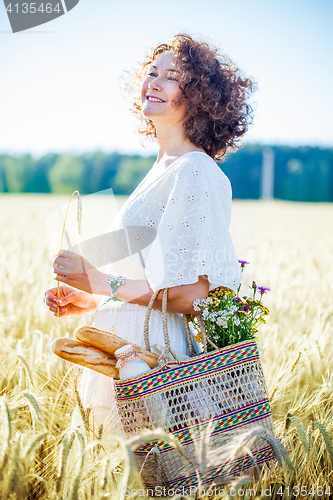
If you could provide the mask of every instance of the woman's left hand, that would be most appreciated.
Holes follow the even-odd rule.
[[[77,289],[90,293],[97,294],[102,294],[106,293],[105,279],[108,277],[93,266],[84,258],[82,256],[68,250],[60,250],[57,254],[54,260],[53,265],[55,276],[54,275],[55,280],[62,282]]]

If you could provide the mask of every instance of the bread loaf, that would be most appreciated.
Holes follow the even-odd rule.
[[[119,379],[119,372],[115,367],[117,360],[109,354],[86,344],[73,339],[65,338],[56,338],[51,345],[51,350],[58,356],[66,360],[89,368],[112,378]]]
[[[151,369],[156,365],[158,359],[157,355],[113,334],[93,327],[82,326],[75,329],[75,336],[78,340],[103,351],[111,355],[119,348],[130,343],[134,347],[136,352],[139,354],[140,358],[148,364]]]

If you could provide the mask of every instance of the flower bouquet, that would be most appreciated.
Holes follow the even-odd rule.
[[[263,295],[270,291],[270,288],[258,286],[253,280],[252,286],[248,287],[252,290],[252,297],[244,296],[240,296],[241,283],[238,288],[237,293],[230,289],[222,286],[214,289],[210,291],[207,299],[196,299],[193,304],[195,310],[199,311],[205,327],[207,335],[210,340],[217,348],[221,348],[241,342],[245,340],[256,339],[256,335],[258,331],[258,326],[262,323],[266,323],[264,316],[269,315],[269,310],[262,302]],[[194,328],[198,333],[192,337],[202,345],[203,339],[199,324],[193,315],[191,318]],[[239,260],[242,272],[249,262],[243,260]],[[210,344],[207,344],[208,351],[213,351],[214,347]]]

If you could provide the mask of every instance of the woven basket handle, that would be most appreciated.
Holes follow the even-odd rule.
[[[152,308],[155,300],[160,291],[161,290],[156,290],[153,294],[149,302],[145,316],[144,323],[144,338],[145,346],[146,350],[150,350],[149,333],[149,320]],[[167,324],[167,319],[166,308],[168,289],[166,288],[163,293],[162,302],[162,324],[164,340],[165,346],[168,353],[170,352],[170,345]]]
[[[203,343],[204,353],[207,354],[207,343],[209,343],[215,349],[219,349],[219,347],[212,342],[207,335],[203,320],[201,316],[201,314],[199,314],[196,318],[200,328],[200,331],[202,335]]]
[[[167,353],[171,353],[175,357],[170,347],[169,337],[167,323],[167,306],[168,288],[165,288],[163,292],[162,303],[162,321],[164,340]],[[149,302],[145,316],[144,323],[144,338],[145,346],[146,350],[150,351],[149,332],[149,320],[152,308],[155,300],[160,291],[158,290],[154,292]],[[189,327],[188,315],[184,314],[183,317],[184,325],[189,351],[189,355],[193,357],[196,353],[192,341],[191,333]],[[220,349],[208,338],[205,328],[204,323],[200,315],[197,318],[203,340],[204,353],[207,353],[207,342],[216,349]]]
[[[164,341],[167,353],[171,353],[175,357],[170,347],[170,343],[167,324],[167,306],[168,288],[165,288],[163,292],[162,303],[162,325],[163,329]],[[146,350],[150,350],[149,333],[149,320],[152,308],[155,300],[160,291],[160,290],[154,292],[149,302],[145,316],[144,323],[144,338],[145,346]],[[186,336],[187,341],[189,350],[189,355],[192,356],[196,354],[192,343],[191,333],[189,329],[187,315],[183,315],[184,324]]]

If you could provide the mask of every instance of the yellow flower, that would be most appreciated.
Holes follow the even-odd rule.
[[[255,305],[259,307],[261,309],[262,313],[262,314],[267,315],[269,314],[269,309],[263,304],[259,301],[254,301],[256,302]]]
[[[201,333],[200,331],[195,335],[193,335],[193,339],[198,342],[201,343],[203,343],[203,338]]]
[[[230,294],[235,295],[237,293],[227,287],[221,286],[214,289],[209,292],[208,297],[222,297],[230,295]]]
[[[242,315],[248,318],[250,318],[250,315],[245,311],[239,310],[238,309],[237,314]]]
[[[258,319],[258,321],[263,322],[261,323],[266,324],[266,321],[261,315]]]

